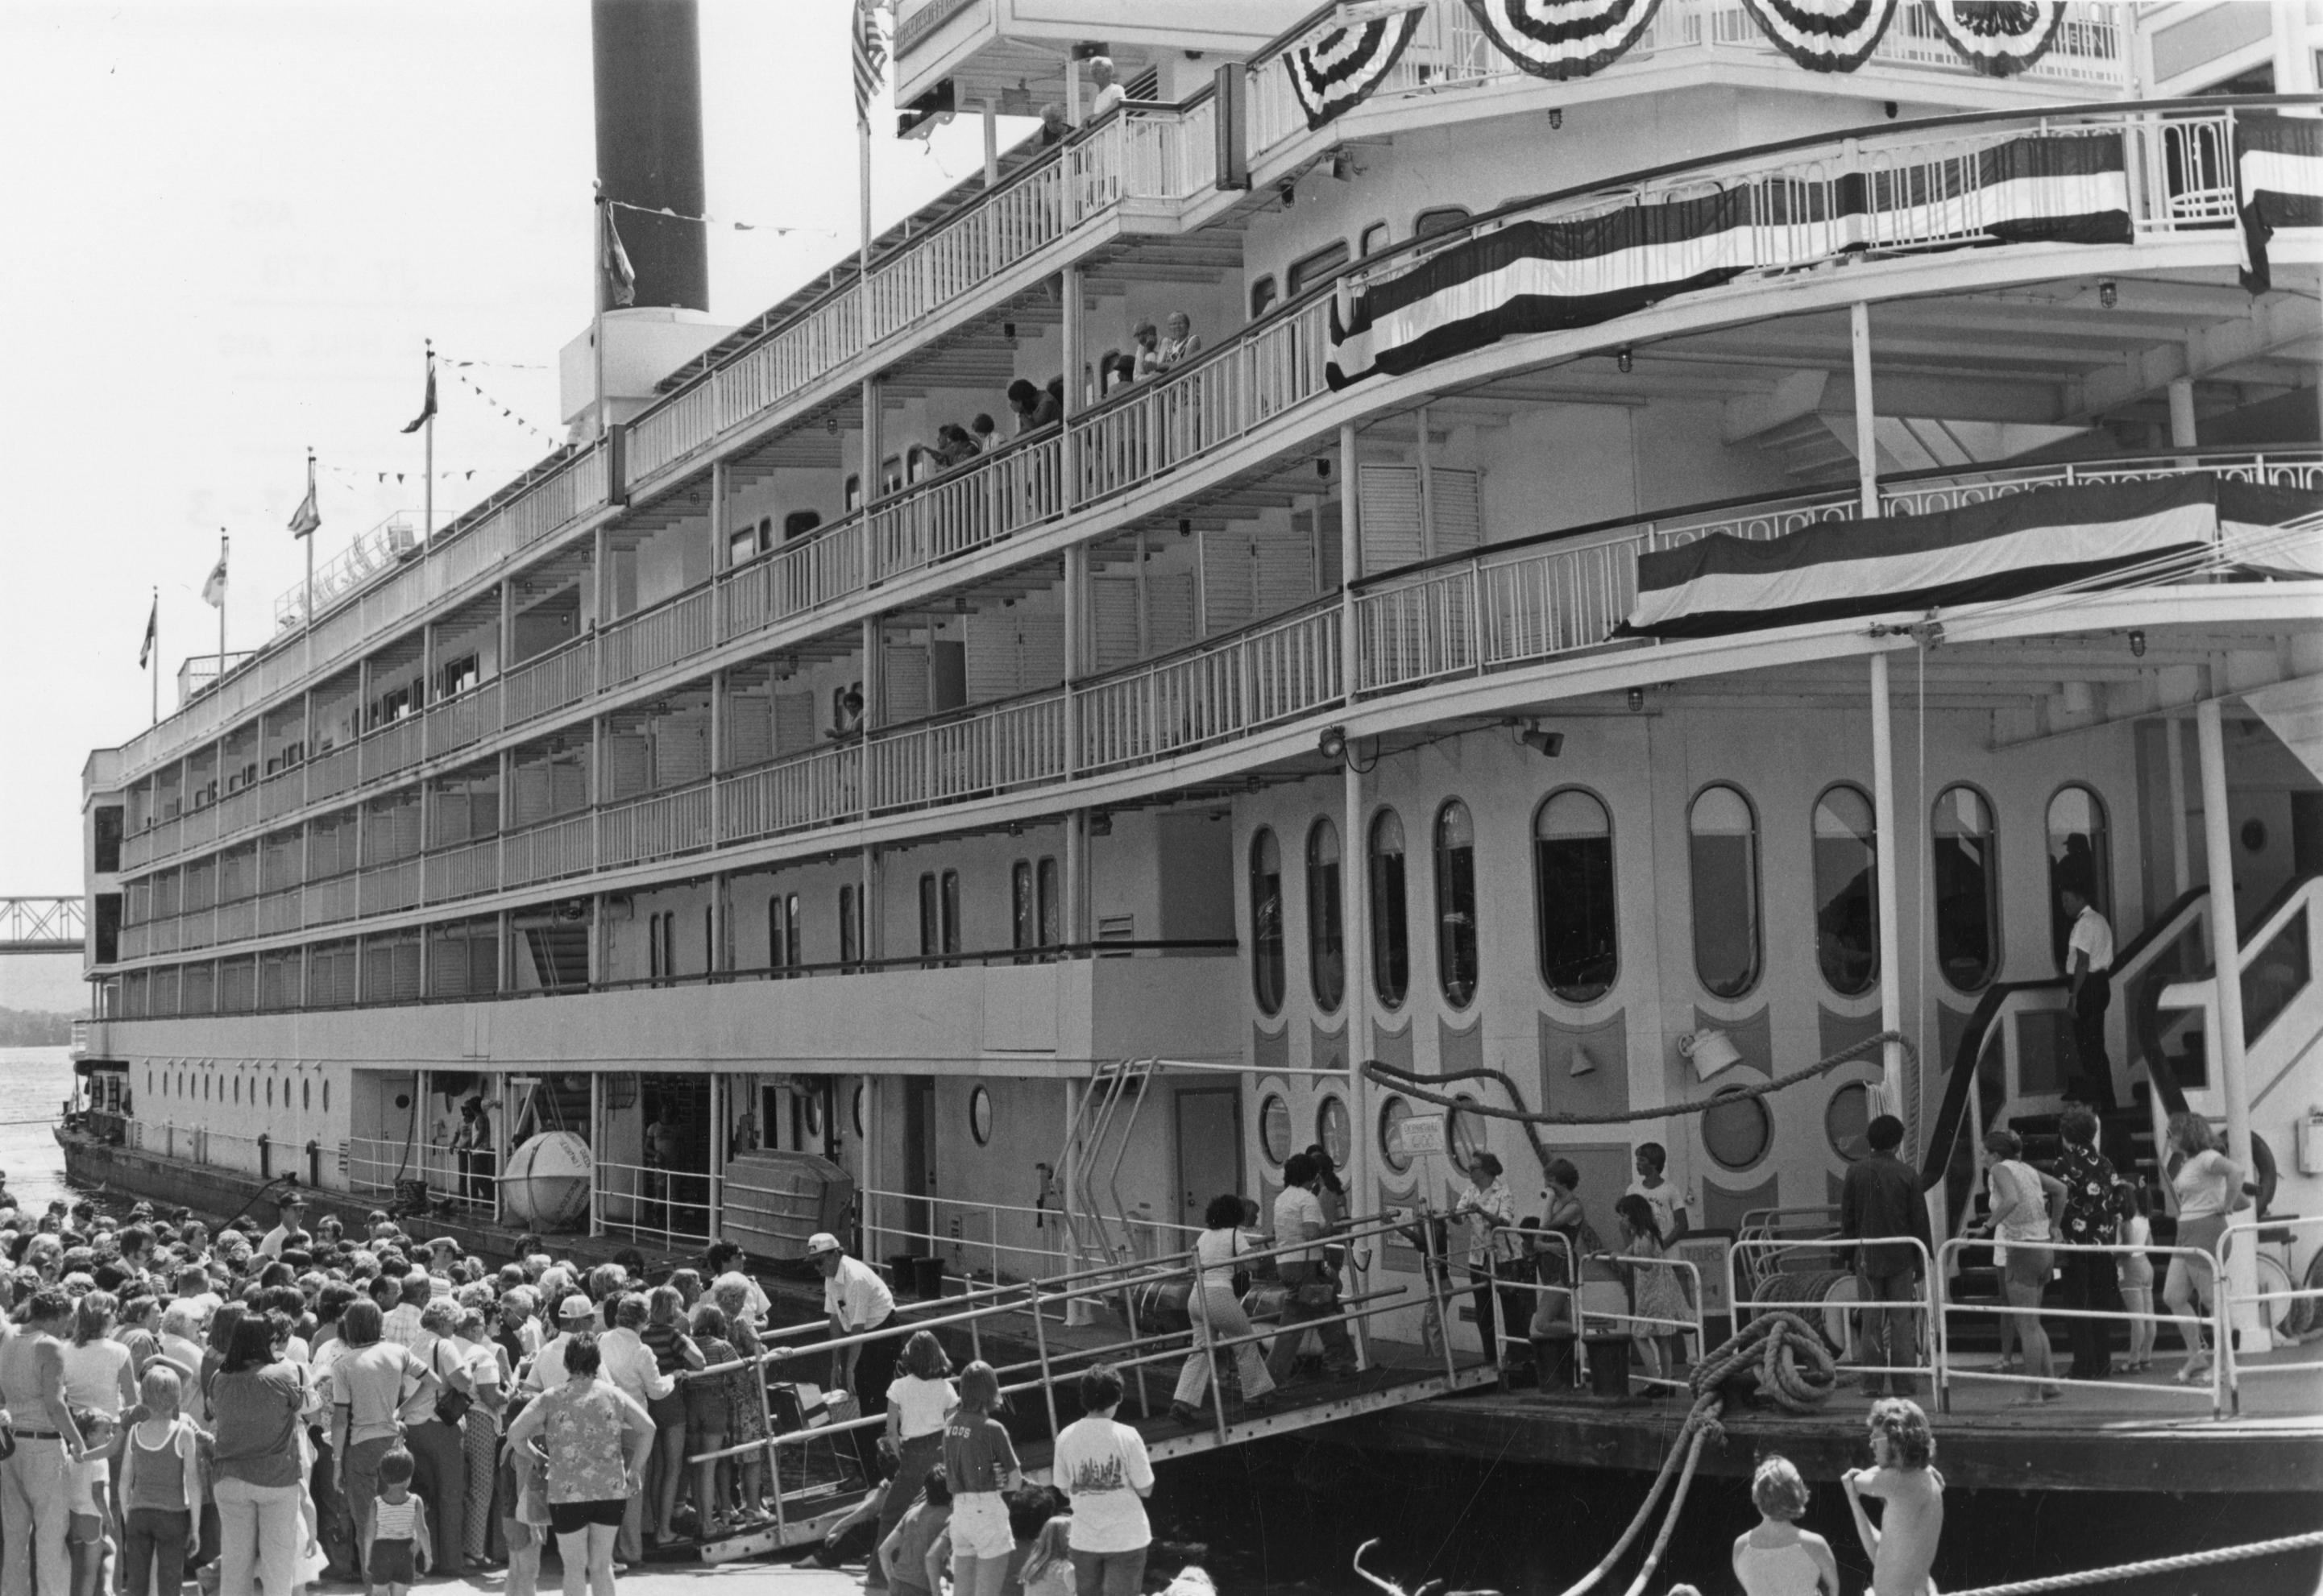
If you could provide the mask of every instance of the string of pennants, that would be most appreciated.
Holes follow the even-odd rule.
[[[451,368],[453,378],[515,425],[553,446],[565,441],[564,436],[538,427],[478,385],[461,367],[482,362],[439,361],[439,364]]]
[[[1973,69],[1991,77],[2011,77],[2033,66],[2055,43],[2067,0],[1742,0],[1746,10],[1769,41],[1795,63],[1815,72],[1852,72],[1870,58],[1903,4],[1917,5],[1929,26]],[[1319,128],[1363,102],[1392,74],[1428,18],[1425,0],[1343,0],[1338,8],[1283,52],[1280,58],[1310,130]],[[1526,74],[1560,80],[1593,75],[1619,60],[1645,35],[1662,0],[1464,0],[1476,24],[1493,48]]]

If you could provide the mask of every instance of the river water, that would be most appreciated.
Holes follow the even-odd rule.
[[[1367,1538],[1381,1541],[1369,1564],[1413,1589],[1428,1579],[1520,1596],[1556,1596],[1589,1570],[1636,1511],[1648,1482],[1640,1476],[1364,1451],[1306,1436],[1290,1436],[1162,1467],[1151,1509],[1158,1538],[1201,1547],[1225,1596],[1353,1596],[1371,1591],[1349,1572],[1348,1555]],[[2323,1520],[2315,1494],[2224,1498],[1985,1491],[1951,1500],[1939,1580],[1948,1591],[2301,1532]],[[21,1200],[41,1203],[67,1192],[61,1156],[50,1133],[73,1080],[67,1049],[0,1049],[0,1169]],[[1700,1478],[1648,1592],[1659,1596],[1680,1580],[1719,1596],[1736,1589],[1728,1562],[1732,1538],[1757,1520],[1741,1481]],[[2318,1559],[2311,1553],[2093,1589],[2116,1596],[2309,1596],[2318,1589]],[[1836,1481],[1817,1481],[1806,1526],[1831,1539],[1850,1593],[1864,1590],[1868,1573]],[[1596,1594],[1623,1596],[1638,1565],[1634,1550]],[[1175,1566],[1163,1545],[1152,1565]]]

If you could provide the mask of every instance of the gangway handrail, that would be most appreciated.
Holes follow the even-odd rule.
[[[1807,1238],[1749,1237],[1738,1239],[1727,1251],[1727,1298],[1736,1330],[1761,1313],[1791,1312],[1813,1323],[1835,1306],[1828,1300],[1817,1302],[1761,1298],[1756,1294],[1769,1280],[1782,1279],[1780,1270],[1764,1275],[1746,1262],[1738,1265],[1737,1255],[1748,1251],[1839,1252],[1845,1257],[1834,1266],[1860,1281],[1852,1254],[1861,1246],[1905,1244],[1912,1248],[1920,1279],[1919,1293],[1907,1299],[1857,1299],[1850,1306],[1858,1312],[1878,1309],[1915,1316],[1927,1329],[1928,1362],[1900,1366],[1858,1364],[1862,1372],[1885,1376],[1933,1376],[1940,1339],[1934,1328],[1941,1307],[1934,1282],[1934,1258],[1915,1235],[1850,1237],[1841,1235]],[[1751,1282],[1749,1294],[1741,1289],[1745,1277]]]
[[[2270,1239],[2268,1232],[2323,1231],[2323,1215],[2231,1215],[2217,1244],[2218,1269],[2213,1282],[2220,1325],[2232,1326],[2237,1307],[2254,1310],[2263,1325],[2269,1317],[2265,1305],[2280,1302],[2323,1301],[2323,1287],[2300,1284],[2300,1272],[2285,1267],[2291,1284],[2287,1290],[2236,1292],[2229,1269],[2236,1239],[2246,1236],[2253,1250]],[[2323,1366],[2323,1361],[2309,1360],[2244,1366],[2237,1337],[2228,1332],[2218,1335],[2217,1364],[2225,1381],[2227,1403],[2236,1411],[2240,1411],[2240,1382],[2245,1372],[2256,1376],[2287,1372],[2311,1374]],[[2316,1278],[2312,1258],[2306,1279]]]

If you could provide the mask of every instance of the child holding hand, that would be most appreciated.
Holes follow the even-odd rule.
[[[365,1563],[367,1596],[406,1596],[418,1573],[426,1572],[434,1561],[424,1503],[410,1491],[415,1467],[412,1455],[399,1445],[381,1458],[378,1473],[379,1491],[373,1515],[372,1542]]]

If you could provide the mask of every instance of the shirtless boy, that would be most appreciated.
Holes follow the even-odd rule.
[[[1925,1413],[1910,1399],[1889,1397],[1874,1404],[1868,1417],[1868,1436],[1875,1467],[1845,1472],[1841,1480],[1860,1541],[1873,1562],[1871,1596],[1936,1596],[1931,1573],[1941,1538],[1943,1518],[1943,1478],[1932,1465],[1934,1444]],[[1868,1495],[1885,1503],[1880,1526],[1873,1527],[1862,1500]]]

